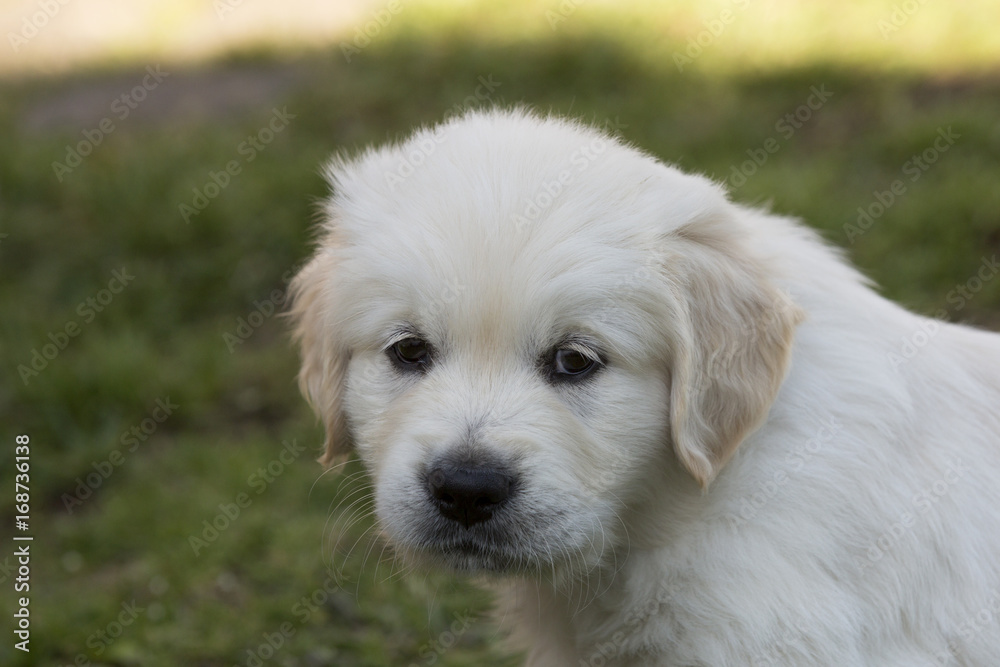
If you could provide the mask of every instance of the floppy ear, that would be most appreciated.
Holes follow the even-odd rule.
[[[300,389],[312,408],[324,422],[326,433],[325,451],[319,460],[324,466],[329,466],[350,450],[350,444],[341,404],[349,354],[337,344],[332,327],[328,322],[328,310],[332,301],[330,283],[336,269],[336,260],[332,251],[321,249],[295,277],[290,286],[292,305],[289,312],[294,324],[293,337],[300,347],[301,366],[298,378]]]
[[[720,207],[670,232],[668,239],[670,269],[679,298],[679,322],[675,324],[676,345],[671,373],[670,402],[671,432],[675,451],[684,467],[704,488],[711,482],[739,445],[765,418],[788,369],[795,326],[802,320],[803,313],[767,276],[763,263],[755,259],[744,244],[734,209]]]

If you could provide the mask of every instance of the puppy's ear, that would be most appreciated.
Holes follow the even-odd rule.
[[[333,329],[328,321],[332,298],[330,283],[336,271],[336,259],[333,252],[322,249],[325,245],[291,281],[290,292],[292,303],[289,314],[294,324],[293,337],[300,347],[301,366],[298,378],[300,389],[312,408],[324,422],[326,433],[325,451],[318,461],[328,467],[351,449],[341,403],[349,355],[337,343]]]
[[[673,444],[680,461],[703,488],[707,486],[745,438],[764,420],[788,369],[795,326],[802,320],[803,313],[767,276],[764,265],[745,247],[737,219],[738,209],[724,206],[705,212],[669,234],[669,270],[672,275],[679,308],[670,392],[670,415]]]

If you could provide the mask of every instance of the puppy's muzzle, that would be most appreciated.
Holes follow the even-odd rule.
[[[430,468],[427,475],[427,488],[434,503],[443,517],[457,522],[467,528],[490,519],[509,499],[514,489],[515,478],[500,468],[489,466],[459,465],[443,462]]]

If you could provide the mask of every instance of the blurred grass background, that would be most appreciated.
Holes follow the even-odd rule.
[[[491,600],[469,583],[435,574],[401,572],[369,530],[363,476],[353,462],[345,474],[322,475],[314,459],[322,436],[294,386],[296,364],[279,311],[289,271],[307,256],[317,199],[326,193],[317,168],[334,151],[385,141],[469,105],[522,103],[601,124],[614,121],[627,139],[666,160],[731,183],[734,199],[803,217],[879,283],[887,295],[916,310],[1000,329],[1000,280],[971,280],[1000,247],[1000,6],[996,2],[723,0],[717,2],[623,3],[600,0],[259,2],[236,0],[120,3],[103,0],[0,2],[0,340],[4,379],[0,386],[0,537],[0,614],[13,613],[13,436],[31,435],[32,653],[14,651],[10,632],[0,644],[0,665],[517,665],[503,650],[487,613]],[[898,179],[906,188],[858,237],[847,229]],[[122,100],[157,66],[167,74],[133,106]],[[240,168],[221,189],[211,185],[231,162]],[[911,159],[929,150],[934,162],[913,173]],[[69,172],[53,166],[86,149],[94,144]],[[264,144],[276,109],[289,117]],[[939,152],[933,142],[949,128],[955,141]],[[825,102],[807,107],[814,88],[831,93]],[[186,221],[181,205],[208,204]],[[133,277],[123,288],[111,279],[122,270]]]

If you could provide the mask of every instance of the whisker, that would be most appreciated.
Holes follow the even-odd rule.
[[[339,472],[340,469],[352,461],[349,459],[324,470],[319,474],[310,487],[307,498],[310,498],[313,490],[318,482],[326,475],[333,472]]]

